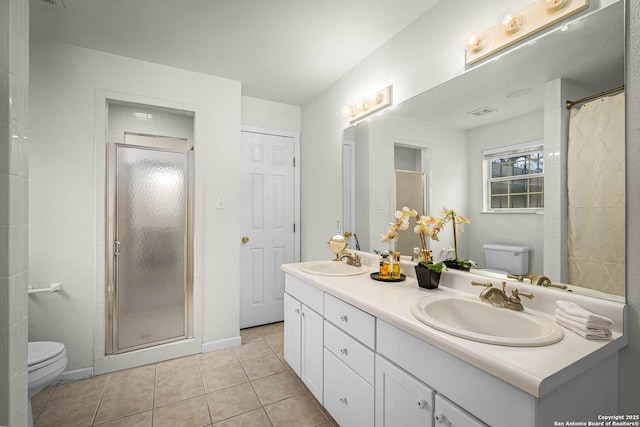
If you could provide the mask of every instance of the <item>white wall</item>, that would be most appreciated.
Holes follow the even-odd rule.
[[[26,370],[28,309],[27,302],[28,270],[28,195],[29,185],[28,162],[29,135],[28,116],[28,93],[29,87],[28,64],[29,47],[28,2],[24,0],[2,0],[0,4],[0,425],[20,426],[27,424],[27,374]]]
[[[104,328],[104,133],[106,128],[103,109],[105,97],[195,111],[196,195],[195,290],[197,350],[204,343],[228,340],[239,336],[239,265],[237,256],[239,229],[241,151],[240,136],[241,99],[239,82],[205,75],[42,40],[32,40],[30,62],[31,171],[30,194],[30,276],[35,283],[62,282],[63,292],[31,298],[29,310],[29,338],[61,341],[68,347],[69,370],[94,366],[103,360]],[[224,194],[227,202],[227,210],[215,209],[215,197]],[[165,350],[165,354],[178,355],[179,350]]]
[[[483,213],[483,160],[482,151],[491,148],[501,147],[543,139],[544,127],[544,115],[541,111],[468,131],[469,193],[469,216],[471,223],[468,228],[470,258],[479,263],[480,268],[485,266],[482,245],[486,243],[499,243],[531,246],[532,250],[529,255],[530,271],[542,273],[543,269],[544,250],[543,215],[533,214],[507,213]]]
[[[242,100],[241,117],[242,125],[298,133],[300,132],[300,120],[301,108],[297,106],[275,102],[265,100],[246,96],[242,96]]]

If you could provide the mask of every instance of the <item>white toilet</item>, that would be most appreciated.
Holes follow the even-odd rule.
[[[500,274],[523,275],[529,273],[529,253],[531,248],[527,246],[496,244],[485,244],[483,246],[485,261],[485,268],[481,269],[483,271]]]
[[[29,411],[29,426],[33,427],[33,420],[31,408],[31,398],[47,386],[57,379],[60,374],[66,369],[67,361],[66,349],[63,343],[56,342],[39,341],[41,342],[28,342],[28,389]]]

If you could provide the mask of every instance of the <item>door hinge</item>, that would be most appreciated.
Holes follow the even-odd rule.
[[[294,222],[293,227],[293,231],[295,234],[296,230],[296,225]]]
[[[293,167],[296,167],[296,159],[297,158],[293,157]]]

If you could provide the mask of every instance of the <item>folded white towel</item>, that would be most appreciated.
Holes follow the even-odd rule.
[[[565,316],[572,316],[571,319],[582,323],[609,328],[613,326],[614,322],[610,318],[596,314],[586,309],[575,303],[568,301],[560,300],[556,302],[556,307],[564,312]]]
[[[591,340],[606,340],[611,339],[612,335],[611,330],[603,327],[599,328],[593,327],[587,327],[583,324],[572,320],[565,317],[560,314],[556,313],[555,319],[557,323],[571,330],[584,338]]]
[[[564,311],[556,307],[555,312],[556,315],[560,315],[567,319],[571,320],[584,326],[587,328],[610,328],[614,322],[594,321],[587,321],[581,317],[571,315]]]

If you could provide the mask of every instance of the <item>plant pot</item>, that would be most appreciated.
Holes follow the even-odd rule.
[[[417,282],[418,280],[419,287],[427,289],[434,289],[438,288],[441,273],[437,273],[426,267],[417,265],[415,267]]]
[[[469,270],[471,269],[461,265],[456,261],[458,260],[448,259],[449,260],[444,260],[443,263],[447,268],[455,269],[465,271],[471,271]]]

